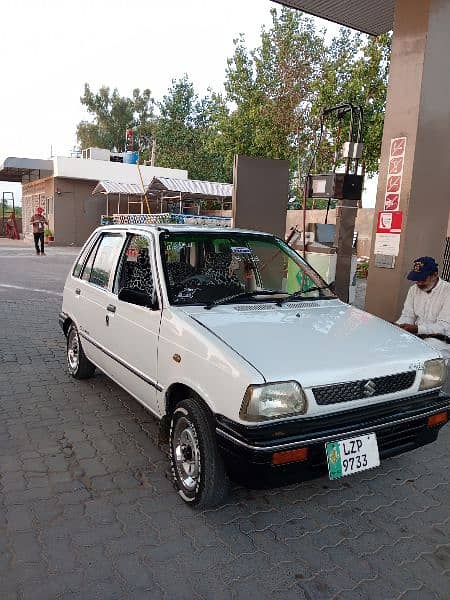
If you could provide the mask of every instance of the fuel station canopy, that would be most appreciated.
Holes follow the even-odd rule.
[[[395,0],[279,0],[274,0],[274,1],[289,7],[295,8],[315,16],[373,35],[377,35],[384,33],[393,29],[394,18]]]

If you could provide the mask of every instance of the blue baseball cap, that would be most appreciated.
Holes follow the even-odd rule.
[[[421,281],[425,280],[428,276],[434,273],[438,270],[438,265],[433,257],[426,256],[415,259],[413,263],[413,268],[408,275],[406,279],[413,281]]]

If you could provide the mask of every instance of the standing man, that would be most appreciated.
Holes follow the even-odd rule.
[[[44,248],[44,233],[45,225],[48,225],[48,222],[43,213],[44,212],[42,207],[38,207],[35,214],[31,218],[30,222],[33,226],[33,233],[35,246],[37,255],[45,255]]]
[[[402,313],[397,323],[399,327],[422,338],[430,345],[441,352],[444,357],[450,357],[450,283],[439,278],[438,271],[438,265],[433,257],[422,257],[415,260],[412,269],[407,278],[416,283],[409,289]]]

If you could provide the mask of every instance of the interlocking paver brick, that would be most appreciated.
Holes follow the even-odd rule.
[[[23,531],[31,529],[33,525],[33,516],[31,511],[28,507],[24,506],[12,506],[7,509],[5,516],[7,524],[7,529],[9,532],[14,531]]]
[[[115,566],[117,572],[127,585],[129,587],[143,589],[147,590],[150,594],[155,587],[155,579],[149,566],[145,564],[138,554],[131,554],[129,555],[116,557]]]
[[[100,544],[112,539],[119,538],[122,536],[123,532],[122,528],[119,523],[106,524],[108,525],[98,524],[94,527],[90,527],[87,531],[72,534],[73,543],[79,546],[91,546]]]
[[[68,538],[64,539],[48,540],[43,547],[49,564],[49,568],[52,573],[71,573],[78,567],[76,555],[75,551]]]
[[[153,574],[159,590],[163,591],[165,597],[171,600],[197,600],[197,596],[187,573],[183,572],[176,560],[169,560],[162,563],[158,563],[157,568],[154,567]],[[153,566],[151,561],[146,561],[147,569]]]
[[[82,571],[58,575],[51,574],[43,580],[22,585],[21,596],[24,600],[47,600],[50,598],[58,598],[60,595],[78,591],[83,577]]]
[[[308,599],[323,598],[331,599],[337,596],[343,589],[352,587],[355,583],[351,578],[347,571],[334,566],[333,569],[322,571],[310,579],[300,580],[296,584],[298,588]]]
[[[36,531],[29,532],[15,532],[13,536],[11,536],[11,546],[13,550],[15,559],[17,563],[30,562],[38,563],[42,560],[43,554],[41,545],[38,540],[38,536]]]

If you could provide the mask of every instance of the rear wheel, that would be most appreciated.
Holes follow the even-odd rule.
[[[174,481],[180,495],[185,502],[199,508],[211,507],[221,503],[226,497],[229,491],[229,480],[225,470],[224,464],[219,452],[208,412],[198,400],[192,399],[186,399],[178,404],[172,416],[170,431],[170,453],[172,470]]]
[[[72,324],[69,329],[67,337],[67,363],[70,374],[75,378],[80,379],[84,379],[93,376],[95,369],[95,365],[88,360],[85,355],[82,347],[78,332],[74,324]]]

